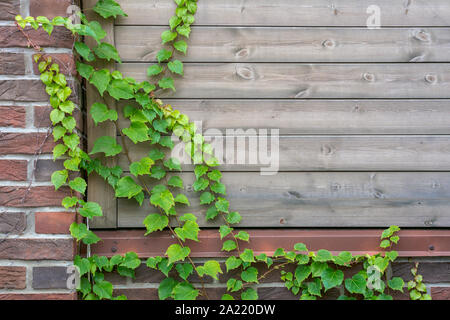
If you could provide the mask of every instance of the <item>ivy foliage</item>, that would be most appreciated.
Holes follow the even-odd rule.
[[[50,36],[56,26],[63,26],[77,37],[74,48],[79,58],[76,66],[78,74],[88,83],[95,87],[103,99],[91,104],[89,114],[95,125],[111,121],[121,134],[122,144],[108,136],[99,137],[89,152],[83,151],[73,112],[78,108],[70,99],[72,92],[67,79],[50,57],[36,54],[34,60],[38,67],[53,110],[50,115],[53,126],[53,135],[56,145],[53,150],[54,159],[64,159],[64,169],[53,172],[51,180],[57,190],[66,185],[73,194],[63,199],[62,204],[67,210],[71,208],[87,220],[104,215],[99,204],[82,200],[88,188],[85,178],[76,173],[99,174],[114,191],[117,198],[134,199],[140,206],[147,200],[153,209],[144,220],[146,235],[167,230],[177,240],[167,248],[164,256],[151,257],[146,260],[146,267],[161,271],[165,278],[159,285],[158,294],[160,299],[193,300],[201,296],[209,298],[202,281],[208,277],[218,280],[221,274],[231,271],[238,276],[227,280],[227,292],[221,299],[257,300],[258,295],[256,286],[270,273],[277,270],[287,289],[302,300],[318,299],[333,288],[344,288],[340,300],[362,299],[377,300],[393,299],[390,291],[403,291],[405,284],[401,278],[381,280],[389,264],[396,260],[398,253],[390,248],[399,242],[398,227],[393,226],[383,232],[380,246],[383,251],[377,254],[353,256],[345,251],[335,255],[326,250],[309,251],[304,243],[297,243],[291,252],[279,247],[272,255],[263,253],[256,256],[252,249],[241,247],[251,240],[248,232],[234,230],[243,218],[232,207],[226,197],[227,191],[220,171],[216,169],[219,163],[211,148],[188,117],[155,97],[162,90],[175,90],[175,79],[185,73],[183,62],[176,58],[187,54],[187,43],[197,8],[197,0],[174,0],[177,6],[174,14],[169,21],[169,27],[161,35],[161,49],[156,55],[157,62],[147,69],[148,81],[139,82],[116,71],[95,68],[91,63],[98,60],[122,62],[115,47],[103,41],[107,34],[97,21],[89,21],[80,12],[81,24],[73,24],[69,18],[57,17],[51,20],[45,17],[16,17],[17,26],[22,29],[29,25],[34,29],[43,28]],[[219,261],[211,259],[198,266],[191,258],[190,243],[199,241],[200,229],[197,216],[191,213],[181,215],[177,213],[178,207],[190,207],[190,201],[184,193],[184,182],[180,175],[182,168],[179,160],[166,156],[176,142],[183,142],[187,153],[195,165],[193,190],[199,193],[201,205],[206,207],[205,219],[222,221],[219,228],[223,251],[229,253],[224,270]],[[74,263],[79,269],[81,278],[79,292],[85,300],[109,299],[126,299],[126,296],[115,296],[113,285],[105,279],[105,273],[116,272],[123,276],[133,278],[142,261],[135,252],[108,258],[95,255],[88,257],[76,256]],[[127,140],[134,144],[143,143],[148,146],[148,155],[130,162],[126,168],[108,166],[95,157],[99,155],[108,158],[124,155],[131,160],[126,148]],[[91,231],[86,223],[74,223],[69,227],[73,238],[85,245],[93,245],[102,240]],[[119,4],[112,0],[99,0],[93,9],[100,19],[126,16]],[[406,284],[412,299],[430,299],[415,266],[412,272],[415,279]],[[123,99],[128,102],[122,110],[112,109],[106,102],[106,96],[118,101]],[[342,269],[362,263],[362,270],[346,279]],[[82,41],[81,37],[92,37],[97,44],[90,48]],[[118,122],[120,112],[129,122],[129,126],[121,128]],[[195,286],[188,280],[194,275],[201,280],[201,287]],[[261,274],[256,264],[266,264],[267,271]],[[295,272],[284,270],[288,265],[295,265]]]

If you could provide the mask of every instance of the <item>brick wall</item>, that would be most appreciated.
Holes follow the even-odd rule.
[[[66,15],[66,9],[73,2],[68,0],[1,0],[0,5],[0,299],[76,299],[76,293],[66,289],[66,267],[72,264],[76,246],[68,233],[69,225],[75,220],[74,212],[66,212],[60,205],[62,198],[68,195],[68,190],[64,188],[56,192],[50,182],[51,173],[56,169],[62,167],[61,163],[53,162],[51,154],[54,143],[49,130],[49,113],[51,109],[44,88],[39,79],[39,74],[32,60],[33,50],[27,47],[27,43],[14,24],[14,15],[31,16],[44,15],[50,17],[57,15]],[[59,27],[51,38],[45,32],[31,30],[27,31],[35,42],[42,47],[58,62],[73,84],[77,83],[73,76],[73,57],[71,51],[73,40],[69,33]],[[74,90],[73,100],[79,104],[78,90]],[[78,120],[81,120],[81,112],[77,112]]]

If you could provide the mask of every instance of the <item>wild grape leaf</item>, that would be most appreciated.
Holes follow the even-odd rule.
[[[326,291],[334,287],[336,287],[342,284],[344,277],[344,273],[340,270],[336,270],[331,268],[327,268],[322,274],[321,276],[323,285],[325,290]]]
[[[158,81],[158,85],[163,89],[173,89],[171,90],[176,91],[174,84],[174,80],[171,78],[169,76]]]
[[[251,282],[258,283],[258,279],[257,278],[258,274],[258,270],[257,269],[253,267],[249,267],[241,273],[241,277],[243,281],[251,283]]]
[[[144,123],[140,122],[132,122],[129,128],[125,128],[121,131],[127,136],[135,143],[147,141],[150,139],[148,135],[148,128]]]
[[[113,156],[119,154],[122,150],[122,146],[118,145],[115,139],[115,138],[108,136],[104,136],[99,138],[95,141],[94,146],[90,154],[93,154],[101,152],[105,153],[106,156]]]
[[[119,180],[115,189],[115,196],[120,198],[121,197],[126,197],[130,199],[138,194],[142,191],[142,187],[135,182],[131,177],[127,176],[125,177],[124,177]]]
[[[105,90],[106,90],[108,86],[111,79],[111,75],[109,70],[107,69],[101,69],[103,70],[96,71],[93,73],[89,80],[89,82],[97,88],[101,96],[102,94],[102,97]]]
[[[166,255],[167,255],[169,259],[168,263],[171,264],[178,261],[184,261],[186,257],[190,254],[190,250],[189,247],[182,247],[178,244],[173,244],[167,248]]]
[[[187,282],[182,282],[184,283],[179,283],[173,290],[173,296],[174,300],[195,300],[199,294],[199,290],[196,290],[191,284]]]
[[[91,106],[90,113],[91,115],[93,120],[96,125],[107,120],[116,121],[118,118],[117,112],[114,110],[108,109],[106,105],[101,103],[95,103]]]
[[[71,189],[76,191],[82,194],[84,194],[86,190],[87,185],[86,181],[82,178],[80,177],[78,177],[68,183]]]
[[[82,217],[92,218],[96,216],[101,216],[103,215],[101,206],[97,203],[93,202],[84,202],[83,201],[82,206],[79,210],[80,215],[84,216]]]
[[[171,61],[168,63],[168,67],[171,72],[181,75],[183,75],[183,64],[182,62],[178,60],[173,60],[175,61]]]
[[[209,261],[205,262],[203,266],[199,266],[198,265],[197,270],[200,276],[207,275],[217,280],[218,280],[218,274],[222,274],[223,273],[220,266],[219,262],[218,262],[214,260],[207,260]]]
[[[112,0],[99,0],[94,7],[93,10],[106,19],[110,17],[114,17],[115,19],[118,15],[121,16],[127,16],[121,8],[119,4]]]
[[[121,63],[121,60],[117,50],[115,47],[108,43],[102,42],[102,43],[93,49],[95,54],[100,58],[105,59],[109,61],[112,59],[120,63]]]
[[[187,50],[187,43],[183,40],[179,41],[178,41],[173,44],[174,48],[179,51],[185,54],[186,56]]]
[[[172,193],[168,190],[165,190],[161,192],[156,192],[152,194],[150,200],[151,204],[152,204],[163,209],[167,214],[171,208],[175,205],[175,200]]]
[[[126,80],[122,80],[114,79],[116,80],[112,80],[107,89],[109,94],[114,98],[117,100],[124,99],[130,99],[134,98],[134,93],[133,86],[129,84]]]

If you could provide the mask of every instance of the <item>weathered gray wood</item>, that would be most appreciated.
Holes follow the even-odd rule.
[[[205,135],[216,134],[211,129],[220,129],[223,133],[227,129],[241,128],[246,130],[252,128],[280,129],[280,134],[450,134],[450,100],[217,100],[179,100],[165,99],[164,101],[189,116],[192,121],[199,121],[198,126],[202,126]],[[125,119],[119,110],[119,121],[121,129],[129,125],[129,120]],[[126,105],[131,103],[124,101],[118,104],[120,111]]]
[[[231,204],[230,209],[239,211],[243,217],[240,227],[384,227],[394,224],[404,227],[449,227],[450,223],[448,195],[450,191],[450,173],[425,173],[421,172],[391,173],[387,172],[337,173],[280,173],[275,176],[261,176],[257,173],[238,173],[226,172],[222,179],[227,187],[227,195]],[[140,209],[134,200],[119,199],[119,227],[143,227],[142,222],[147,215],[157,211],[149,205],[148,198],[144,202],[144,206]],[[191,207],[181,206],[176,211],[183,214],[189,212],[199,216],[200,226],[218,226],[222,222],[219,216],[214,223],[205,222],[204,215],[208,206],[200,206],[197,193],[193,192],[191,186],[194,180],[193,174],[186,173],[181,176],[185,181],[185,193],[191,201]]]
[[[326,28],[242,27],[193,27],[189,42],[189,48],[187,56],[180,54],[175,55],[180,59],[187,62],[426,62],[437,62],[448,61],[450,56],[450,28],[393,28],[379,29],[357,28]],[[156,61],[155,57],[161,46],[161,33],[168,27],[136,26],[119,26],[115,28],[116,45],[124,61]]]
[[[198,2],[198,11],[196,15],[196,25],[256,25],[279,26],[366,26],[368,17],[367,8],[372,5],[378,5],[381,10],[381,26],[450,26],[450,3],[446,0],[416,0],[412,1],[394,0],[341,0],[337,1],[325,0],[228,0],[207,0]],[[173,0],[117,0],[129,17],[119,17],[117,24],[144,25],[167,25],[169,19],[173,14],[175,7]]]
[[[165,90],[160,97],[193,98],[339,98],[450,98],[450,64],[446,63],[406,64],[293,64],[289,63],[275,64],[259,63],[255,64],[233,63],[186,63],[185,68],[185,76],[175,79],[176,92]],[[117,68],[126,75],[141,81],[147,79],[145,69],[150,65],[143,63],[122,63]]]
[[[88,193],[87,191],[88,200],[97,202],[103,208],[103,216],[99,217],[94,217],[90,222],[90,227],[95,228],[117,228],[117,201],[115,200],[114,191],[101,177],[94,173],[88,176]],[[105,122],[96,126],[90,115],[87,119],[87,124],[88,150],[92,149],[96,139],[102,136],[114,136],[116,132],[115,124],[109,122]],[[102,40],[114,45],[114,27],[112,19],[96,19],[95,14],[92,10],[88,10],[86,14],[88,19],[94,19],[99,20],[103,29],[107,32],[107,36]],[[96,102],[102,102],[104,101],[95,87],[87,83],[86,86],[86,104],[89,110],[92,105]],[[108,63],[104,60],[97,60],[93,66],[97,68],[103,68],[114,69],[114,63]],[[96,154],[107,166],[115,166],[116,159],[102,157]],[[91,8],[96,4],[97,0],[88,0],[84,3],[87,8]],[[115,102],[113,98],[104,98],[110,108],[114,108]],[[88,36],[86,40],[88,45],[93,47],[98,44]]]
[[[416,136],[411,135],[407,136],[279,136],[279,165],[280,171],[416,171],[450,171],[450,139],[446,136],[432,135]],[[239,143],[234,139],[235,151],[234,156],[226,153],[233,148],[224,148],[223,157],[216,151],[216,155],[224,164],[219,167],[222,171],[258,171],[262,168],[268,167],[267,163],[263,164],[259,155],[255,163],[250,162],[248,155],[249,145],[249,139],[241,136],[243,143]],[[132,161],[138,161],[148,153],[149,149],[148,143],[141,143],[134,145],[131,141],[127,142]],[[180,157],[184,170],[192,170],[192,165],[189,164],[187,157],[178,156],[179,152],[171,152],[171,157]],[[217,136],[205,139],[206,143],[226,145],[225,138]],[[270,135],[267,141],[259,141],[258,150],[264,150],[260,147],[266,145],[269,154],[262,152],[263,155],[270,156],[271,146]],[[246,156],[245,164],[237,163],[237,154]],[[123,167],[128,166],[128,162],[123,155],[119,160],[119,164]],[[182,146],[173,150],[185,150]]]

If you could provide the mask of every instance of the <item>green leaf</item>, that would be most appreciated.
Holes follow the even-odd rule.
[[[229,206],[229,202],[226,199],[219,197],[215,204],[216,207],[219,212],[228,213]],[[230,216],[230,220],[235,221],[237,220],[236,217],[235,218],[237,212],[235,213],[234,213]],[[228,222],[234,224],[232,223],[237,223],[235,222],[231,222],[227,220]]]
[[[192,12],[190,13],[195,14],[197,10],[197,3],[193,1],[188,1],[186,4],[186,6],[189,12]]]
[[[76,64],[77,72],[84,78],[88,80],[91,77],[95,70],[94,69],[92,66],[82,63],[77,61]]]
[[[52,134],[53,132],[54,140],[55,142],[62,138],[66,133],[67,131],[67,129],[61,126],[55,126],[53,129]]]
[[[183,184],[183,180],[179,177],[177,176],[172,176],[168,181],[168,185],[173,187],[184,188]]]
[[[181,25],[183,26],[178,26],[176,29],[177,32],[181,35],[185,36],[186,38],[190,38],[189,37],[191,30],[190,26],[186,25]]]
[[[321,276],[324,271],[328,268],[328,264],[326,263],[314,261],[311,265],[312,276],[314,277],[318,277]]]
[[[80,139],[78,135],[76,134],[70,134],[72,135],[67,135],[63,137],[63,141],[66,146],[72,151],[76,149],[80,142]]]
[[[258,270],[257,269],[253,267],[249,267],[241,273],[241,277],[243,281],[251,283],[251,282],[258,283],[258,279],[257,278],[258,274]]]
[[[183,75],[183,64],[182,62],[178,60],[175,60],[168,63],[168,67],[170,71],[176,74]]]
[[[236,224],[240,223],[241,219],[242,219],[240,214],[237,212],[229,212],[226,217],[226,221],[231,224]],[[216,208],[217,206],[217,201],[216,203]]]
[[[124,177],[119,180],[115,189],[115,196],[119,198],[122,197],[126,197],[129,199],[137,195],[142,191],[142,187],[135,182],[131,177],[127,176],[125,177]]]
[[[383,248],[388,248],[391,244],[389,240],[383,240],[382,242],[381,240],[380,247]]]
[[[225,238],[225,237],[233,231],[233,228],[228,227],[230,226],[225,225],[221,225],[219,229],[219,231],[221,239]]]
[[[196,191],[196,192],[205,190],[208,186],[209,185],[209,181],[207,179],[203,178],[199,178],[194,182],[193,187],[194,191]]]
[[[63,170],[59,171],[55,171],[51,176],[51,181],[55,188],[55,190],[58,190],[61,186],[65,184],[68,178],[68,171],[66,170]]]
[[[215,218],[219,213],[219,212],[215,206],[211,206],[210,209],[209,207],[206,213],[206,220],[211,220]]]
[[[149,140],[148,132],[148,128],[144,123],[140,122],[132,122],[129,128],[125,128],[121,131],[132,140],[135,145],[139,142],[144,142]]]
[[[181,167],[180,162],[178,159],[174,158],[167,159],[169,160],[164,161],[164,166],[168,168],[168,169],[173,171],[176,170],[181,171]]]
[[[242,264],[242,260],[239,258],[234,257],[236,256],[231,256],[226,260],[225,264],[227,269],[227,273],[229,271],[237,268]]]
[[[410,296],[411,300],[417,300],[421,298],[421,293],[415,289],[414,289],[410,291]]]
[[[308,282],[307,285],[308,294],[320,297],[321,295],[322,284],[320,280],[321,279],[315,278],[312,282]]]
[[[50,116],[50,120],[51,120],[53,125],[54,125],[60,122],[64,119],[65,115],[62,111],[58,109],[55,109],[51,111]]]
[[[141,265],[141,261],[138,256],[135,252],[127,252],[124,257],[123,260],[120,264],[120,265],[131,269],[135,269]]]
[[[195,166],[194,172],[197,180],[201,177],[208,172],[208,167],[204,165],[199,165]]]
[[[316,255],[315,260],[319,262],[323,262],[332,261],[333,259],[332,253],[327,250],[321,249],[317,251]]]
[[[83,178],[79,177],[78,177],[73,180],[69,182],[69,184],[70,188],[82,194],[85,194],[87,184]]]
[[[169,30],[165,30],[167,31],[162,32],[161,36],[162,42],[162,44],[173,41],[177,36],[178,34],[175,32]]]
[[[215,200],[215,197],[209,192],[203,192],[200,197],[200,204],[209,204]]]
[[[175,267],[179,275],[183,280],[187,280],[187,279],[191,273],[192,275],[193,270],[194,270],[192,265],[189,263],[179,263]]]
[[[151,204],[152,204],[163,209],[167,214],[171,208],[175,205],[175,200],[172,193],[168,190],[165,190],[161,192],[157,192],[153,193],[150,199]]]
[[[187,197],[183,194],[178,194],[175,198],[175,202],[183,204],[190,206],[190,203]]]
[[[340,270],[335,270],[331,268],[328,268],[323,272],[321,276],[323,285],[326,291],[332,288],[340,285],[343,281],[344,277],[344,273]]]
[[[158,81],[158,85],[163,89],[169,89],[169,88],[173,90],[174,91],[176,91],[174,84],[174,83],[173,79],[169,77],[166,77]]]
[[[172,55],[172,52],[168,50],[164,49],[161,49],[157,54],[156,56],[159,63],[166,61],[170,59]]]
[[[155,164],[153,160],[147,157],[143,157],[139,162],[135,162],[130,165],[130,172],[136,177],[140,175],[150,174],[150,170],[152,165]]]
[[[256,290],[252,288],[249,288],[242,292],[241,296],[242,300],[256,300],[258,299],[258,295]]]
[[[226,195],[226,189],[225,185],[219,182],[216,182],[211,185],[211,190],[216,193]]]
[[[59,144],[55,146],[52,152],[53,154],[53,158],[56,159],[60,157],[66,153],[68,149],[68,147],[62,144]]]
[[[75,42],[74,46],[78,54],[84,59],[89,62],[96,60],[95,59],[95,57],[88,46],[85,43],[81,42]]]
[[[106,281],[101,281],[101,282],[94,284],[93,289],[94,293],[101,299],[112,299],[113,287],[113,286],[110,282]]]
[[[226,251],[229,252],[234,250],[238,247],[237,246],[235,242],[236,241],[230,240],[228,240],[223,243],[222,251]]]
[[[82,206],[79,211],[80,215],[84,216],[82,217],[92,218],[96,216],[101,216],[103,215],[101,206],[98,204],[94,202],[82,202]]]
[[[172,30],[178,26],[182,21],[182,19],[176,16],[172,16],[169,21],[169,25],[171,30]]]
[[[74,131],[73,130],[76,126],[76,120],[71,116],[67,116],[69,117],[65,117],[62,121],[62,125],[70,132]]]
[[[241,280],[233,279],[235,278],[230,278],[227,282],[227,290],[231,292],[236,292],[242,289],[243,287],[243,283]]]
[[[388,251],[390,252],[385,252],[385,256],[392,262],[396,260],[398,256],[398,252],[396,251]]]
[[[105,136],[98,138],[95,142],[94,146],[90,154],[93,154],[102,152],[107,156],[113,156],[119,154],[122,150],[122,146],[117,144],[116,139],[112,137],[108,136]]]
[[[68,84],[67,83],[65,76],[63,75],[65,74],[59,73],[53,77],[53,82],[54,82],[59,85],[59,86],[64,87]]]
[[[392,279],[388,281],[388,285],[391,289],[396,290],[403,292],[404,282],[402,278],[398,277],[393,277]]]
[[[166,255],[167,255],[169,259],[168,263],[171,264],[178,261],[184,261],[186,257],[190,254],[190,250],[189,247],[182,247],[178,244],[173,244],[167,248]]]
[[[334,257],[333,258],[333,262],[334,260],[335,264],[343,266],[351,262],[352,258],[353,258],[351,253],[347,251],[343,251],[339,253],[338,256]]]
[[[79,158],[71,158],[64,161],[64,167],[70,171],[79,171],[79,165],[81,161],[81,159]]]
[[[69,229],[71,233],[72,236],[78,241],[82,240],[84,244],[92,244],[96,243],[101,240],[100,238],[95,235],[92,231],[88,230],[86,225],[82,223],[78,224],[74,222],[75,223],[72,223]]]
[[[173,290],[173,296],[174,300],[195,300],[199,294],[199,290],[196,290],[190,283],[184,282],[183,283],[179,283]]]
[[[174,147],[174,143],[171,138],[170,136],[165,136],[160,138],[159,143],[161,146],[166,147],[172,149]]]
[[[108,43],[102,42],[101,44],[94,48],[94,52],[99,58],[108,60],[109,61],[112,59],[120,63],[121,63],[121,60],[119,56],[118,52],[115,47]]]
[[[236,236],[236,238],[237,238],[243,241],[247,241],[248,242],[250,237],[248,233],[244,231],[240,231]]]
[[[60,89],[56,92],[57,97],[63,102],[63,101],[67,100],[67,98],[71,95],[72,91],[69,87],[65,87]]]
[[[76,197],[65,197],[62,202],[62,205],[67,209],[75,206],[78,202],[78,198]]]
[[[356,274],[350,279],[346,279],[345,282],[345,288],[351,293],[355,293],[362,294],[365,292],[366,288],[366,281],[364,277],[360,274]]]
[[[400,231],[400,229],[399,227],[394,225],[395,226],[390,226],[388,229],[384,230],[381,236],[381,239],[387,238],[391,237],[394,233]]]
[[[103,70],[96,71],[94,72],[89,80],[89,82],[97,88],[101,96],[102,94],[102,97],[105,90],[106,90],[108,86],[111,79],[110,71],[107,69],[101,69]]]
[[[297,243],[294,245],[294,249],[297,251],[303,252],[308,251],[308,250],[305,244],[303,243]]]
[[[223,273],[220,266],[219,262],[218,262],[214,260],[207,260],[209,261],[205,262],[203,266],[196,267],[198,272],[201,277],[206,274],[207,275],[217,280],[218,280],[218,273],[222,274]]]
[[[114,17],[115,19],[118,15],[121,16],[127,16],[123,11],[120,6],[119,4],[112,0],[99,0],[93,8],[95,12],[96,12],[104,18],[106,19],[110,17]]]
[[[303,281],[307,279],[311,273],[311,267],[308,265],[302,265],[297,267],[294,274],[297,284],[298,285],[300,285]]]
[[[166,171],[160,166],[153,166],[151,169],[151,177],[158,180],[162,179],[166,175]]]
[[[143,222],[147,230],[146,234],[144,235],[147,235],[158,230],[161,231],[166,227],[168,226],[169,221],[168,217],[163,215],[158,214],[154,213],[156,214],[151,214],[146,217]]]
[[[161,150],[157,149],[153,149],[149,151],[149,156],[155,163],[158,160],[164,159],[165,155]]]
[[[107,89],[109,94],[115,99],[117,100],[124,99],[130,99],[134,98],[134,91],[133,86],[129,84],[126,80],[122,80],[116,79],[109,84]]]
[[[200,230],[199,226],[198,225],[195,221],[186,221],[183,226],[182,228],[175,228],[175,232],[182,241],[184,241],[188,239],[199,242],[198,241],[198,234]]]
[[[222,177],[222,173],[218,170],[212,170],[212,171],[208,173],[208,177],[210,180],[218,182]]]
[[[255,262],[253,251],[250,249],[243,249],[245,250],[241,253],[240,258],[241,258],[243,262]]]
[[[179,41],[178,41],[173,44],[174,48],[178,51],[184,53],[186,56],[187,50],[187,45],[185,41],[183,40]]]
[[[158,65],[151,65],[147,70],[147,75],[150,77],[155,76],[159,74],[164,70],[162,66]]]

